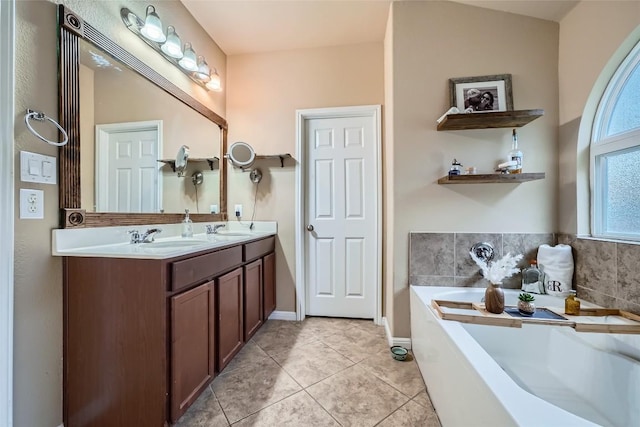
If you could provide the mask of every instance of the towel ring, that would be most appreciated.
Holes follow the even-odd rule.
[[[25,117],[25,123],[27,127],[36,137],[45,142],[51,145],[58,146],[63,146],[67,144],[68,140],[68,135],[66,131],[54,120],[47,116],[43,113],[29,109],[28,108]],[[38,133],[31,125],[29,120],[33,118],[38,121],[43,121],[47,120],[56,126],[60,132],[64,135],[64,140],[61,142],[57,142],[51,141],[45,138]]]

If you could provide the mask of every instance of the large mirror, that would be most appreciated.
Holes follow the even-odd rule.
[[[60,80],[61,94],[60,115],[61,123],[69,132],[69,143],[60,149],[60,200],[63,227],[118,225],[179,222],[185,209],[189,209],[195,221],[226,220],[226,203],[225,162],[219,160],[225,151],[227,127],[225,120],[195,100],[104,36],[64,6],[60,6]],[[186,170],[178,174],[175,170],[176,155],[183,145],[190,147]],[[210,215],[212,208],[221,214]]]

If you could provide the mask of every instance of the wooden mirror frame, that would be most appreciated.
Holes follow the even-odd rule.
[[[59,31],[59,115],[60,125],[68,132],[69,142],[59,149],[59,204],[61,211],[61,228],[90,227],[129,225],[179,223],[183,218],[184,214],[172,213],[107,213],[87,212],[81,208],[80,155],[80,124],[79,67],[80,57],[79,40],[83,39],[98,47],[150,81],[157,86],[216,124],[221,131],[219,171],[220,177],[220,214],[190,214],[191,219],[196,222],[226,221],[226,162],[222,159],[227,147],[227,138],[228,126],[226,120],[202,104],[98,31],[64,5],[59,5],[58,11]]]

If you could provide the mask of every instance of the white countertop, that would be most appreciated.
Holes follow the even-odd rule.
[[[277,222],[253,222],[254,227],[250,230],[247,224],[231,221],[227,223],[220,222],[212,223],[193,223],[193,236],[188,238],[182,238],[180,234],[182,229],[181,224],[165,224],[134,226],[102,227],[73,229],[55,229],[52,233],[52,256],[99,257],[149,259],[163,259],[176,257],[192,253],[231,246],[277,234]],[[163,231],[156,235],[155,242],[149,243],[130,244],[129,231],[135,229],[142,233],[150,228],[159,228]],[[219,234],[205,234],[205,228],[207,224],[212,225],[225,224],[226,226],[219,230]]]

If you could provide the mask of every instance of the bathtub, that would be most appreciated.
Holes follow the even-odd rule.
[[[431,306],[432,299],[455,301],[480,301],[485,289],[472,288],[411,286],[410,299],[412,340],[412,349],[433,403],[443,426],[500,426],[564,427],[575,426],[640,426],[640,337],[636,335],[578,333],[569,327],[524,324],[522,328],[501,327],[463,323],[440,319]],[[535,298],[538,306],[563,307],[563,299],[541,294]],[[516,305],[518,290],[505,290],[505,304]]]

